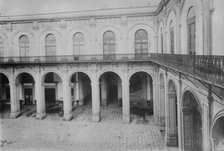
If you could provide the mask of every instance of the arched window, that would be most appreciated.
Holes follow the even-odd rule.
[[[115,57],[116,43],[115,36],[114,32],[110,31],[106,31],[103,35],[103,51],[104,59],[114,59]]]
[[[48,34],[45,38],[45,48],[47,59],[46,57],[47,61],[51,61],[51,62],[56,60],[56,39],[54,35],[52,34]]]
[[[135,42],[135,57],[141,58],[144,55],[148,54],[148,35],[146,31],[142,29],[138,30],[135,34],[135,38],[134,36]]]
[[[170,29],[169,27],[170,33],[170,53],[173,54],[174,54],[175,45],[174,36],[174,25],[172,20],[170,23]]]
[[[187,35],[188,39],[188,53],[194,55],[196,54],[196,16],[195,12],[194,7],[191,7],[188,12],[187,19],[187,33],[188,37]]]
[[[0,36],[0,57],[3,57],[4,55],[4,43],[2,38]]]
[[[46,56],[55,56],[56,54],[56,39],[54,35],[52,34],[48,34],[45,39],[45,44]]]
[[[20,57],[22,61],[24,61],[28,59],[27,57],[29,56],[29,40],[27,36],[26,35],[22,35],[21,37],[20,35],[19,41],[19,45]]]
[[[84,51],[84,45],[85,47],[84,40],[84,35],[82,33],[78,32],[79,33],[75,33],[73,37],[73,54],[74,56],[78,55],[76,56],[80,55],[81,54],[79,53]]]

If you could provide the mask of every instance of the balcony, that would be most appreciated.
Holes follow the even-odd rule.
[[[21,57],[0,57],[0,65],[8,64],[6,65],[12,64],[10,65],[17,64],[48,64],[67,63],[73,63],[92,62],[119,62],[138,61],[147,61],[150,59],[151,55],[152,54],[148,54],[140,55],[136,56],[135,54],[114,54],[112,55],[81,55],[75,56],[71,55],[51,56],[39,56]]]
[[[155,63],[163,66],[180,72],[184,74],[189,75],[194,78],[198,79],[216,86],[224,88],[224,56],[213,56],[193,55],[184,55],[164,54],[151,54],[151,56],[150,60]]]
[[[28,65],[35,64],[45,64],[78,63],[86,63],[109,62],[147,62],[149,61],[168,68],[182,73],[186,75],[190,75],[192,77],[203,81],[223,88],[224,86],[224,56],[204,56],[196,55],[162,54],[150,53],[152,54],[146,54],[142,55],[136,54],[129,54],[103,55],[88,55],[70,56],[72,55],[66,56],[42,56],[20,57],[0,57],[0,66],[7,65],[30,64]]]

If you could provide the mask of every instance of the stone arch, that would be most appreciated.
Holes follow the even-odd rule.
[[[190,90],[185,90],[182,97],[182,115],[183,121],[182,119],[183,125],[183,136],[184,150],[194,150],[201,151],[203,150],[202,131],[202,112],[200,104],[198,98],[195,93]]]
[[[173,26],[174,30],[173,28],[174,32],[174,53],[177,53],[177,45],[176,47],[177,43],[176,34],[177,29],[176,20],[176,14],[174,10],[173,10],[171,11],[170,11],[166,21],[166,34],[167,32],[166,36],[167,36],[166,38],[167,42],[166,40],[167,46],[167,53],[170,53],[171,51],[170,46],[171,48],[170,37],[170,26],[171,22],[173,23],[174,27]]]
[[[91,83],[92,79],[91,73],[89,73],[85,71],[77,70],[78,71],[74,71],[70,72],[68,78],[69,76],[69,81],[71,81],[72,76],[76,73],[82,73],[86,75],[87,75],[90,80]]]
[[[155,104],[157,103],[155,99],[155,91],[153,83],[153,80],[152,75],[145,71],[137,71],[133,73],[132,73],[130,77],[128,78],[129,86],[130,105],[130,110],[132,115],[133,114],[143,116],[143,118],[148,118],[148,116],[155,116],[156,106]],[[142,105],[146,107],[146,110],[143,112],[141,109]]]
[[[123,80],[122,81],[123,77],[122,72],[118,71],[110,70],[103,70],[99,72],[98,73],[97,78],[99,82],[101,76],[105,73],[106,73],[110,72],[115,74],[119,77],[122,82]]]
[[[142,29],[146,31],[148,35],[148,52],[151,53],[152,53],[154,49],[155,51],[155,38],[156,34],[155,29],[151,26],[147,24],[135,24],[137,25],[133,25],[130,29],[129,27],[127,38],[129,44],[130,44],[132,45],[128,45],[128,49],[126,50],[132,50],[128,53],[134,53],[135,51],[134,42],[134,38],[135,34],[138,30]]]
[[[213,151],[219,151],[223,150],[224,144],[224,129],[223,131],[224,123],[224,110],[222,110],[218,112],[214,117],[212,122],[212,126],[210,132],[210,136],[212,144],[212,147]]]
[[[10,81],[10,74],[6,72],[2,72],[1,70],[0,74],[1,74],[7,77],[8,81]]]
[[[122,78],[119,72],[107,70],[105,71],[100,72],[98,79],[100,88],[100,95],[101,105],[103,106],[114,105],[112,106],[116,105],[120,108],[122,103]],[[122,110],[118,110],[120,111]],[[103,110],[102,111],[103,113]]]
[[[62,50],[63,45],[63,41],[61,33],[56,30],[45,30],[41,32],[39,37],[40,49],[39,55],[41,56],[45,56],[46,55],[45,44],[45,39],[47,35],[52,34],[55,36],[56,40],[56,55],[63,55],[64,52],[62,51],[63,49]]]
[[[189,0],[185,0],[187,1],[184,1],[182,6],[181,7],[180,17],[181,27],[181,32],[180,30],[181,38],[181,50],[183,54],[187,54],[188,50],[187,43],[188,39],[187,38],[187,18],[189,9],[193,7],[196,13],[196,49],[198,54],[203,54],[203,49],[202,51],[203,45],[202,47],[203,41],[202,43],[203,36],[202,38],[203,31],[202,26],[203,28],[202,21],[202,14],[201,16],[202,10],[202,4],[201,0],[195,1]]]
[[[35,83],[35,73],[27,71],[18,71],[20,72],[16,72],[15,75],[15,81],[21,74],[25,73],[31,75]]]
[[[164,128],[165,128],[166,123],[165,118],[166,118],[165,115],[165,105],[166,107],[165,100],[165,94],[166,96],[165,91],[165,77],[163,73],[159,73],[159,116],[160,126]]]
[[[81,28],[77,28],[69,30],[66,34],[67,48],[66,47],[67,53],[68,55],[72,55],[73,53],[73,48],[72,44],[73,40],[73,35],[77,33],[82,33],[84,36],[84,41],[85,45],[84,48],[84,52],[80,53],[83,54],[89,53],[88,52],[89,44],[91,40],[90,33],[87,29]]]
[[[91,78],[86,72],[80,71],[75,71],[77,72],[72,72],[69,77],[69,91],[71,91],[70,97],[72,102],[72,105],[77,106],[82,106],[90,103],[92,99],[90,97],[92,93],[91,82]]]
[[[136,73],[140,72],[144,72],[148,74],[152,79],[152,82],[155,81],[155,77],[154,77],[152,72],[151,71],[139,70],[135,70],[131,72],[128,74],[128,81],[130,81],[130,78]]]
[[[196,93],[198,92],[196,92],[189,87],[188,86],[184,88],[184,91],[181,97],[181,104],[182,108],[184,104],[183,105],[184,97],[184,96],[186,92],[190,92],[194,97],[197,104],[199,108],[200,114],[202,114],[202,106],[198,96],[200,96]]]
[[[0,37],[1,37],[3,41],[3,45],[4,49],[3,51],[4,55],[3,53],[4,57],[6,57],[8,56],[8,58],[11,54],[8,48],[9,46],[9,41],[7,35],[4,33],[0,32]]]
[[[115,35],[115,44],[116,42],[115,51],[117,55],[120,51],[120,49],[122,45],[121,40],[122,42],[122,32],[115,26],[105,26],[101,28],[96,32],[95,39],[97,43],[97,46],[96,47],[101,51],[97,53],[102,54],[103,54],[103,36],[106,31],[112,31]]]
[[[63,80],[63,76],[61,72],[53,70],[48,70],[50,71],[45,71],[42,73],[41,73],[40,77],[42,78],[40,78],[42,83],[43,83],[45,78],[48,73],[52,73],[50,72],[57,74],[60,78],[62,82]]]
[[[58,107],[59,102],[63,102],[63,82],[63,76],[60,75],[60,73],[52,71],[48,71],[43,73],[41,77],[41,83],[42,81],[41,88],[42,94],[43,94],[41,99],[43,100],[42,102],[44,110],[44,114],[46,109],[47,114],[48,113],[54,112],[58,112],[58,110],[56,111],[54,111],[54,107],[58,108],[59,106]],[[45,81],[46,80],[48,81]],[[61,110],[60,111],[61,113]]]
[[[16,99],[17,100],[21,101],[20,102],[19,106],[23,107],[23,105],[34,105],[35,103],[35,77],[33,73],[31,72],[21,71],[15,74],[15,87],[16,95],[15,93]]]
[[[13,47],[13,55],[16,56],[20,56],[19,51],[19,38],[24,35],[28,37],[29,41],[29,56],[34,56],[35,53],[34,48],[35,50],[34,40],[35,42],[34,37],[34,36],[32,32],[28,31],[18,31],[14,33],[12,37]]]

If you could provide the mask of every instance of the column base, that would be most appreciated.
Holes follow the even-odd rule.
[[[10,118],[14,118],[14,119],[20,116],[20,111],[16,112],[11,112],[10,117]]]
[[[166,145],[170,147],[177,147],[178,145],[178,139],[177,141],[178,137],[177,139],[177,134],[166,134],[165,139],[166,137]]]
[[[73,115],[71,114],[64,114],[63,120],[66,121],[70,121],[73,117]]]
[[[97,115],[92,115],[92,122],[100,122],[100,114],[95,114]]]
[[[45,118],[47,116],[46,113],[37,113],[36,115],[36,119],[40,119],[41,120]]]
[[[124,123],[129,124],[130,122],[130,115],[124,115],[123,113],[123,121]]]

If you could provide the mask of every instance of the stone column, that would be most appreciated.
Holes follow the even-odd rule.
[[[64,76],[63,81],[63,103],[64,113],[64,117],[63,119],[67,121],[71,120],[72,116],[72,103],[70,98],[71,94],[70,92],[69,83],[68,79],[67,74],[62,75]]]
[[[160,83],[160,96],[159,94],[160,100],[160,125],[162,128],[165,127],[165,90],[164,83]]]
[[[99,83],[97,79],[93,80],[92,80],[91,84],[92,92],[92,121],[95,122],[99,122],[100,120],[100,104],[99,89]]]
[[[130,123],[130,103],[129,88],[129,81],[127,79],[123,79],[122,84],[122,105],[123,117],[123,121],[126,123]]]
[[[42,118],[46,117],[45,104],[44,93],[44,82],[43,84],[40,78],[39,74],[37,74],[35,80],[35,92],[36,108],[37,108],[36,119],[44,119]]]
[[[121,106],[122,104],[122,87],[121,82],[122,81],[118,80],[118,105]]]
[[[79,104],[77,105],[82,106],[84,105],[84,96],[83,92],[84,94],[83,89],[83,82],[81,77],[80,75],[78,79],[80,80],[78,80],[79,86]]]
[[[155,81],[153,81],[153,91],[152,89],[153,93],[153,113],[154,119],[156,124],[158,124],[159,115],[159,111],[158,106],[159,106],[158,101],[158,96],[157,92],[158,94],[157,87],[157,82]]]
[[[13,74],[9,81],[10,88],[10,92],[11,106],[11,112],[10,117],[13,118],[17,118],[20,114],[20,107],[19,100],[16,99],[16,85],[15,80]]]
[[[209,124],[210,126],[209,115],[209,107],[207,105],[203,104],[202,121],[202,129],[203,135],[202,133],[203,137],[202,135],[203,139],[202,137],[203,143],[202,141],[203,149],[205,151],[210,151],[212,150],[210,136],[210,131]]]
[[[147,95],[146,93],[147,97],[147,98],[145,99],[150,100],[152,99],[151,96],[151,79],[147,74]]]
[[[176,118],[176,112],[177,112],[175,107],[176,105],[176,93],[174,92],[169,92],[168,95],[168,116],[167,125],[168,125],[167,129],[166,138],[166,142],[167,146],[177,146],[177,132],[176,121],[177,123]]]
[[[77,72],[75,75],[76,81],[75,86],[76,94],[75,92],[76,96],[75,94],[76,98],[75,96],[76,100],[76,105],[78,105],[79,97],[79,77]]]
[[[74,84],[73,87],[73,92],[74,96],[73,101],[73,105],[75,106],[79,105],[77,103],[77,99],[76,86],[76,82],[72,83]]]
[[[107,106],[108,105],[107,96],[107,87],[106,80],[105,76],[102,76],[101,81],[101,103],[103,106]]]
[[[143,94],[142,92],[142,98],[147,99],[147,76],[143,76],[142,81],[142,90]]]
[[[164,95],[165,101],[165,140],[166,142],[166,137],[168,129],[168,119],[169,121],[168,116],[169,116],[168,111],[168,84],[167,75],[167,71],[164,77],[164,87],[165,95],[164,93],[165,97]]]

